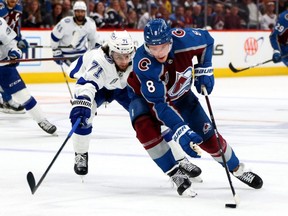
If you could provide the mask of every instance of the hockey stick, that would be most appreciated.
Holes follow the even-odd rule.
[[[51,48],[52,50],[52,47],[51,46],[47,46],[43,45],[44,46],[38,45],[29,45],[28,49],[29,48]],[[73,48],[72,45],[68,45],[70,46],[60,46],[56,47],[59,49],[66,48]]]
[[[204,93],[207,106],[209,111],[210,117],[214,131],[217,141],[219,149],[222,158],[223,164],[228,178],[229,184],[233,195],[234,201],[235,199],[235,204],[225,204],[225,207],[232,208],[236,208],[237,206],[240,202],[240,200],[234,189],[231,178],[228,168],[227,162],[225,156],[223,152],[223,148],[222,148],[220,139],[219,138],[219,134],[217,129],[215,120],[213,114],[209,99],[207,91],[205,86],[203,84],[202,86],[202,92]]]
[[[72,100],[73,97],[72,92],[69,85],[67,77],[62,64],[61,63],[61,68],[65,81],[69,91],[69,92]]]
[[[64,147],[67,142],[75,131],[81,120],[81,118],[78,118],[72,128],[65,140],[56,154],[46,170],[42,176],[37,184],[36,184],[34,176],[32,172],[30,170],[27,174],[27,180],[32,193],[33,194],[35,193],[38,188],[41,184],[44,179],[52,166],[60,153]]]
[[[245,68],[240,69],[236,69],[232,64],[230,61],[229,66],[229,67],[232,72],[237,73],[243,71],[259,66],[267,63],[273,61],[273,59],[268,59],[270,60],[267,60],[263,62],[255,64]],[[288,56],[288,54],[283,56],[282,55],[281,59]]]
[[[74,57],[62,57],[58,58],[42,58],[26,59],[20,59],[8,60],[4,60],[0,61],[0,64],[9,63],[27,62],[42,61],[49,61],[64,60],[71,60],[76,58]]]

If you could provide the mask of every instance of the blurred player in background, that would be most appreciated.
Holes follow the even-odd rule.
[[[28,50],[28,46],[29,48],[28,42],[24,39],[22,37],[20,30],[21,25],[22,7],[18,0],[0,0],[0,17],[4,18],[11,29],[12,29],[17,33],[17,37],[15,39],[18,41],[17,45],[25,54]],[[19,104],[19,103],[12,99],[12,96],[8,93],[3,91],[3,90],[0,86],[0,111],[2,111],[6,113],[25,113],[25,111],[24,107]]]
[[[76,1],[73,6],[74,16],[69,16],[62,19],[53,29],[51,35],[51,46],[53,50],[53,57],[57,58],[62,57],[68,57],[72,59],[64,62],[69,66],[73,60],[84,54],[88,49],[92,49],[96,46],[98,46],[98,42],[99,38],[98,36],[95,22],[91,18],[86,16],[87,11],[87,7],[84,1]],[[60,65],[64,64],[62,60],[56,60],[55,62]],[[61,48],[63,47],[70,47],[68,48]],[[86,46],[88,42],[88,47]]]
[[[274,49],[272,58],[274,63],[283,62],[288,68],[288,9],[280,14],[279,15],[278,19],[274,28],[270,36],[270,42],[273,49]]]
[[[50,134],[54,134],[57,130],[56,126],[50,123],[46,118],[40,108],[35,98],[31,95],[22,79],[19,74],[16,67],[20,64],[12,61],[14,60],[21,59],[22,55],[22,51],[18,48],[17,43],[17,34],[9,27],[4,19],[0,17],[0,60],[12,60],[8,63],[0,63],[0,85],[4,91],[15,98],[28,112],[37,123],[41,129]]]

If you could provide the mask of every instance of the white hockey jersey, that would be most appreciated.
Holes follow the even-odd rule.
[[[73,16],[69,16],[62,19],[53,29],[51,35],[51,45],[52,49],[57,49],[59,45],[67,47],[71,45],[74,48],[61,48],[64,57],[76,57],[81,55],[85,53],[89,49],[93,49],[96,43],[99,43],[99,36],[98,36],[95,22],[89,17],[86,17],[86,22],[82,25],[77,25],[74,21]]]
[[[1,16],[0,18],[0,60],[8,60],[8,54],[9,50],[14,49],[18,49],[17,45],[17,41],[13,39],[18,35],[7,25],[7,23]],[[6,64],[2,64],[0,65],[4,65]]]
[[[105,54],[101,47],[94,49],[87,52],[71,64],[67,72],[71,78],[76,78],[80,84],[76,84],[75,89],[75,93],[76,97],[80,95],[86,95],[93,101],[96,92],[104,87],[109,90],[118,89],[124,89],[127,85],[127,79],[129,75],[132,70],[132,61],[128,68],[123,72],[117,71],[115,64],[111,58]]]

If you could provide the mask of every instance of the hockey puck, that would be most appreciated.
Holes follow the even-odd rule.
[[[228,208],[236,208],[237,206],[237,204],[225,204],[225,207]]]

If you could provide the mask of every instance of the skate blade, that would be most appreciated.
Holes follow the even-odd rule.
[[[188,197],[192,197],[193,198],[197,196],[197,193],[192,189],[194,188],[190,187],[189,188],[185,190],[182,194],[182,196]]]
[[[53,136],[58,137],[58,136],[57,132],[52,133],[54,134],[50,134]]]
[[[84,180],[85,176],[83,175],[81,176],[80,177],[81,183],[84,183]]]
[[[203,183],[203,179],[199,176],[195,177],[190,177],[189,180],[194,183]]]

